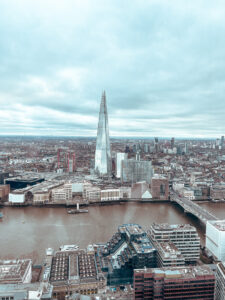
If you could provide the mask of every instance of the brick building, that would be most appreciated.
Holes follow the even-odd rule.
[[[155,174],[152,179],[151,182],[151,191],[152,197],[153,199],[162,200],[168,200],[169,196],[169,188],[168,179],[165,177],[159,174]]]
[[[159,299],[157,300],[168,299],[172,300],[179,299],[197,299],[212,300],[214,299],[215,277],[214,273],[209,267],[205,266],[199,266],[195,267],[174,267],[151,269],[138,269],[134,270],[134,280],[135,300],[152,299]]]

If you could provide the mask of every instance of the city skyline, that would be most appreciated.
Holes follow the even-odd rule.
[[[3,0],[0,4],[0,108],[2,115],[0,122],[0,135],[96,136],[98,119],[99,95],[104,88],[106,90],[108,102],[110,137],[151,137],[218,138],[223,135],[225,126],[224,119],[225,105],[223,99],[225,88],[223,76],[225,57],[224,51],[225,7],[222,1],[188,1],[133,1],[132,5],[127,0],[122,4],[118,1],[108,2],[100,0],[96,4],[91,1],[65,1],[56,3],[52,0],[32,2],[25,0],[18,2],[12,0]]]

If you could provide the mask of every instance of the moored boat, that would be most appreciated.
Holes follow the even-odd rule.
[[[88,213],[88,209],[69,209],[67,210],[68,214],[75,214],[84,213]]]

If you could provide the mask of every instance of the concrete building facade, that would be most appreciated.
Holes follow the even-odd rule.
[[[214,221],[208,221],[206,225],[206,248],[213,254],[216,259],[220,261],[224,261],[225,259],[225,220],[218,220]]]

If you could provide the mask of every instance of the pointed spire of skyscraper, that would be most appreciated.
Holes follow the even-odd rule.
[[[106,102],[106,96],[105,91],[103,91],[102,96],[100,108],[99,117],[97,136],[96,146],[95,159],[95,170],[100,176],[102,175],[106,175],[110,176],[112,167],[111,164],[111,153],[109,136],[108,119],[107,109]]]

